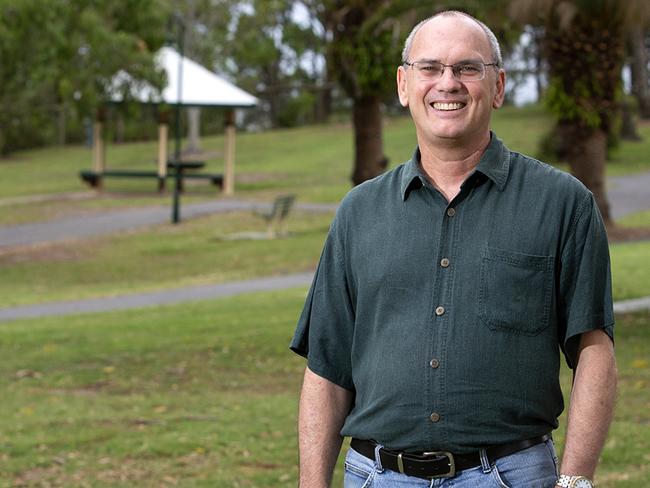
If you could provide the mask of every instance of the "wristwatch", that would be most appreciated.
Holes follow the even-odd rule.
[[[589,479],[583,476],[578,476],[560,475],[556,485],[565,488],[594,488],[593,482]]]

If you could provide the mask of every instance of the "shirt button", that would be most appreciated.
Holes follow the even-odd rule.
[[[441,258],[440,265],[441,267],[446,268],[449,266],[450,262],[448,258],[443,258],[442,260]]]
[[[435,310],[436,315],[439,316],[443,315],[445,312],[445,308],[441,306],[438,306]]]
[[[449,217],[453,217],[454,216],[456,212],[454,208],[448,208],[446,213]]]
[[[431,359],[430,364],[430,365],[433,369],[437,369],[438,368],[440,364],[439,360],[434,358],[435,359]]]
[[[430,420],[435,423],[436,421],[437,423],[440,419],[440,415],[438,413],[434,412],[430,414]]]

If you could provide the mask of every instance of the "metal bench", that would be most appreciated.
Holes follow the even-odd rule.
[[[287,223],[286,220],[293,206],[295,199],[295,194],[288,194],[276,197],[270,210],[266,211],[255,211],[255,214],[264,219],[268,223],[267,236],[271,238],[288,235]]]

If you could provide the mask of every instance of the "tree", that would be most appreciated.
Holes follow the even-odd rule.
[[[229,26],[232,20],[232,13],[237,2],[233,0],[186,0],[182,2],[176,2],[168,0],[168,10],[174,11],[177,20],[183,23],[183,52],[184,56],[195,61],[211,70],[221,66],[221,61],[226,55],[226,48],[228,41]],[[188,137],[185,152],[190,153],[200,152],[201,112],[200,107],[189,107],[187,111]]]
[[[0,113],[0,155],[21,147],[28,147],[52,141],[52,118],[63,120],[69,111],[79,115],[90,114],[104,101],[114,75],[121,69],[127,70],[137,79],[149,81],[152,85],[160,87],[163,81],[162,74],[156,71],[153,60],[153,53],[163,42],[167,15],[159,0],[73,0],[66,2],[44,2],[37,0],[8,1],[0,0],[0,99],[3,109]],[[126,85],[116,88],[126,90]]]
[[[381,173],[386,169],[388,161],[383,151],[382,126],[382,102],[395,93],[394,68],[399,64],[400,54],[405,33],[399,17],[414,9],[416,1],[364,0],[350,1],[336,0],[324,0],[309,2],[330,37],[328,49],[328,64],[336,75],[338,82],[352,102],[352,118],[354,131],[355,153],[351,181],[356,185]]]
[[[515,35],[504,14],[507,4],[506,0],[490,0],[440,1],[432,4],[409,0],[305,0],[305,2],[320,20],[328,35],[328,66],[351,101],[355,148],[352,182],[356,185],[381,173],[386,169],[388,161],[383,152],[382,125],[382,103],[395,98],[395,71],[400,62],[404,39],[416,22],[446,8],[462,9],[496,26],[495,32],[504,42],[505,52],[512,45]]]
[[[633,27],[630,33],[629,41],[631,58],[630,65],[631,69],[632,93],[636,99],[640,116],[645,119],[650,119],[650,82],[648,72],[648,64],[650,60],[648,55],[648,51],[650,43],[650,37],[647,26],[640,24]]]
[[[272,127],[292,126],[312,119],[317,97],[312,94],[319,93],[324,86],[320,81],[325,70],[310,60],[321,59],[322,43],[311,22],[307,25],[297,21],[294,15],[295,2],[288,0],[251,0],[240,5],[234,17],[235,28],[231,41],[226,45],[227,57],[223,66],[237,81],[242,88],[255,93],[263,102],[261,109]]]
[[[613,0],[518,0],[512,4],[514,16],[520,20],[544,27],[543,50],[549,73],[550,82],[547,94],[548,105],[557,117],[558,132],[570,143],[562,145],[567,149],[566,158],[573,174],[581,180],[593,193],[605,222],[611,223],[605,185],[605,164],[607,153],[607,140],[619,107],[618,100],[621,84],[621,71],[625,58],[625,42],[634,18],[641,12],[644,2],[631,0],[624,2]]]

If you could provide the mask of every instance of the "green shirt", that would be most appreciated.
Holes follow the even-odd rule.
[[[574,177],[510,150],[494,135],[474,172],[465,180],[458,195],[450,202],[426,180],[419,162],[419,150],[410,161],[351,190],[342,202],[333,223],[290,348],[308,359],[308,367],[315,373],[354,393],[354,403],[340,434],[377,441],[389,448],[413,451],[447,450],[459,453],[545,434],[558,426],[557,418],[564,408],[559,382],[560,348],[564,351],[568,364],[573,367],[579,334],[592,329],[604,329],[611,337],[614,331],[607,235],[592,194]]]

